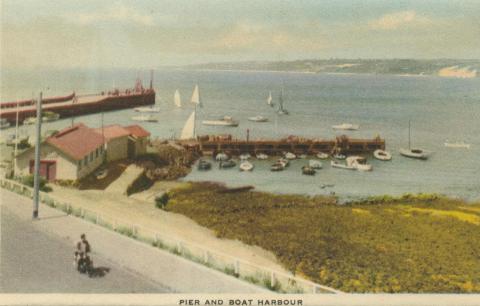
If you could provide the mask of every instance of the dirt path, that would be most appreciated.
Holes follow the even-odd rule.
[[[125,170],[120,176],[120,177],[108,186],[105,190],[105,192],[107,192],[117,194],[126,194],[127,189],[130,184],[136,179],[137,179],[144,170],[143,168],[139,167],[134,164],[130,164]]]
[[[216,238],[212,231],[199,225],[192,220],[182,215],[164,211],[155,207],[153,198],[156,193],[187,184],[186,183],[165,181],[156,183],[148,190],[128,197],[119,193],[95,190],[78,190],[58,186],[54,186],[53,195],[76,206],[92,210],[134,223],[139,225],[185,241],[200,244],[205,248],[234,256],[255,264],[287,273],[280,265],[273,254],[258,247],[245,245],[243,242]]]

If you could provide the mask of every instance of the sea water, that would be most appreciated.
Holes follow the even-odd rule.
[[[230,134],[239,138],[245,138],[249,129],[250,139],[282,138],[291,135],[326,139],[345,134],[353,138],[372,138],[378,135],[386,139],[386,147],[393,155],[392,161],[386,162],[368,158],[373,167],[373,172],[349,171],[330,167],[328,160],[323,162],[324,166],[314,177],[301,175],[301,166],[308,164],[308,159],[295,160],[284,172],[271,172],[269,168],[272,161],[253,161],[255,168],[252,172],[241,172],[236,168],[219,170],[215,163],[211,171],[199,171],[195,168],[183,181],[219,181],[231,186],[254,185],[259,190],[281,193],[322,194],[335,194],[345,199],[374,195],[412,193],[439,193],[471,200],[480,200],[480,78],[464,79],[421,76],[356,75],[261,72],[238,72],[163,70],[155,72],[154,85],[157,92],[158,123],[133,122],[130,118],[136,114],[132,109],[108,112],[103,115],[103,124],[139,124],[151,132],[153,138],[170,138],[179,136],[185,122],[193,109],[190,99],[195,84],[199,84],[202,106],[197,111],[197,134]],[[74,91],[78,94],[100,92],[114,87],[123,88],[132,87],[136,78],[141,76],[148,87],[149,73],[132,70],[69,70],[65,71],[4,71],[2,78],[2,101],[30,98],[42,90],[45,96],[64,95]],[[56,130],[81,121],[92,128],[102,125],[101,113],[43,124],[43,130]],[[411,121],[411,146],[431,151],[431,157],[425,161],[410,159],[400,156],[398,150],[402,147],[408,147],[408,122]],[[228,115],[241,122],[238,127],[202,126],[201,120],[219,118]],[[266,102],[269,92],[272,92],[273,102],[278,104],[278,97],[283,87],[284,105],[291,115],[279,116]],[[346,122],[360,125],[359,131],[334,131],[331,126]],[[470,149],[444,147],[445,140],[471,143]],[[173,97],[176,88],[180,91],[183,106],[180,110],[174,106]],[[256,115],[266,116],[270,121],[263,123],[250,122],[247,118]],[[34,126],[21,127],[21,133],[33,133]],[[1,131],[3,135],[14,133],[11,128]]]

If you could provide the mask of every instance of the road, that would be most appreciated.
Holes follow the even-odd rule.
[[[22,220],[6,206],[2,204],[1,215],[1,239],[0,292],[5,293],[132,293],[160,293],[169,292],[166,288],[137,274],[119,266],[97,254],[93,253],[95,267],[101,266],[110,268],[110,272],[103,277],[91,278],[76,271],[73,262],[73,240],[51,236],[34,228],[32,221]],[[58,218],[68,218],[59,214]]]
[[[165,292],[188,293],[263,293],[270,292],[265,289],[175,255],[168,252],[72,216],[68,216],[60,211],[41,204],[39,211],[39,219],[32,221],[32,200],[0,188],[1,234],[0,292],[21,293],[37,292],[48,293],[160,293]],[[96,267],[102,266],[110,268],[110,272],[101,278],[90,278],[77,272],[73,264],[74,243],[78,240],[81,233],[85,233],[92,247],[92,257]]]

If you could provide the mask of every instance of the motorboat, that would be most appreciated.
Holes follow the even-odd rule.
[[[257,155],[256,153],[256,158],[260,160],[264,160],[268,159],[268,155],[263,153],[258,153]]]
[[[216,161],[227,161],[229,158],[227,154],[223,153],[218,153],[215,158]]]
[[[252,171],[254,167],[254,165],[248,161],[246,160],[242,162],[241,162],[239,167],[241,171]]]
[[[278,171],[283,171],[285,167],[284,164],[278,161],[276,162],[275,163],[271,165],[270,170],[275,172]]]
[[[306,154],[302,154],[298,156],[300,159],[306,159],[307,157],[307,155]]]
[[[328,159],[329,157],[330,156],[326,153],[320,152],[316,154],[317,158],[321,159],[325,160],[323,159]]]
[[[151,115],[142,115],[140,116],[135,116],[131,118],[131,119],[135,121],[152,122],[158,122],[158,119]]]
[[[314,169],[321,169],[323,166],[321,162],[317,160],[309,160],[309,167],[313,168]]]
[[[7,122],[9,121],[5,118],[0,118],[0,129],[4,129],[10,127],[10,122]]]
[[[468,149],[470,148],[470,144],[463,142],[465,141],[457,142],[449,142],[447,139],[444,143],[445,148],[446,147],[453,148],[463,148]]]
[[[137,112],[152,113],[156,113],[160,112],[160,109],[157,107],[137,107],[133,109]]]
[[[303,166],[302,169],[302,174],[307,175],[314,175],[316,172],[314,168],[307,166]]]
[[[401,155],[410,158],[425,160],[428,159],[428,153],[425,151],[421,149],[407,149],[401,148],[399,151]]]
[[[211,163],[207,161],[203,160],[199,160],[198,167],[197,165],[198,170],[204,171],[212,169],[211,168]]]
[[[228,126],[237,127],[239,124],[239,122],[234,120],[232,117],[228,116],[224,116],[222,119],[216,120],[203,120],[202,123],[203,125],[218,126]]]
[[[345,160],[347,158],[346,155],[338,153],[336,154],[335,155],[334,153],[333,158],[340,160]]]
[[[239,156],[240,160],[245,161],[249,159],[250,159],[251,155],[249,153],[245,153],[243,154],[242,154]]]
[[[296,159],[296,155],[294,153],[288,152],[285,154],[285,158],[289,160],[293,160]]]
[[[388,152],[384,150],[378,149],[373,152],[373,155],[376,159],[384,161],[388,161],[392,159],[392,155]]]
[[[371,171],[372,169],[372,165],[368,164],[367,163],[367,159],[363,157],[359,156],[349,156],[346,160],[346,164],[355,168],[360,171]]]
[[[359,129],[359,125],[348,123],[343,123],[339,125],[333,125],[332,127],[333,129],[346,130],[357,130]]]
[[[344,163],[338,162],[340,161],[332,160],[331,162],[331,166],[335,168],[337,168],[349,170],[356,170],[356,168],[352,166],[350,166]]]
[[[428,155],[426,151],[422,149],[418,148],[411,148],[411,121],[409,121],[408,132],[409,130],[408,137],[408,149],[402,148],[399,151],[401,155],[410,158],[425,160],[428,159]]]
[[[269,119],[260,115],[256,115],[258,116],[250,117],[248,119],[249,121],[258,122],[267,122],[268,120]]]
[[[223,169],[235,167],[236,166],[236,162],[231,159],[230,159],[223,161],[222,159],[219,164],[219,168],[223,168]]]
[[[276,161],[284,166],[282,167],[288,167],[289,165],[289,160],[285,158],[281,158]]]

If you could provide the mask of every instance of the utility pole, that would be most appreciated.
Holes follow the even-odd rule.
[[[33,214],[32,218],[37,220],[38,216],[39,200],[40,170],[40,157],[41,135],[42,113],[42,92],[40,92],[38,102],[37,100],[36,115],[36,138],[35,149],[34,172],[34,184],[33,207]]]
[[[18,145],[18,134],[19,116],[19,102],[17,96],[16,99],[16,117],[15,136],[15,145],[14,150],[13,169],[13,175],[15,178],[16,172],[17,161]]]

